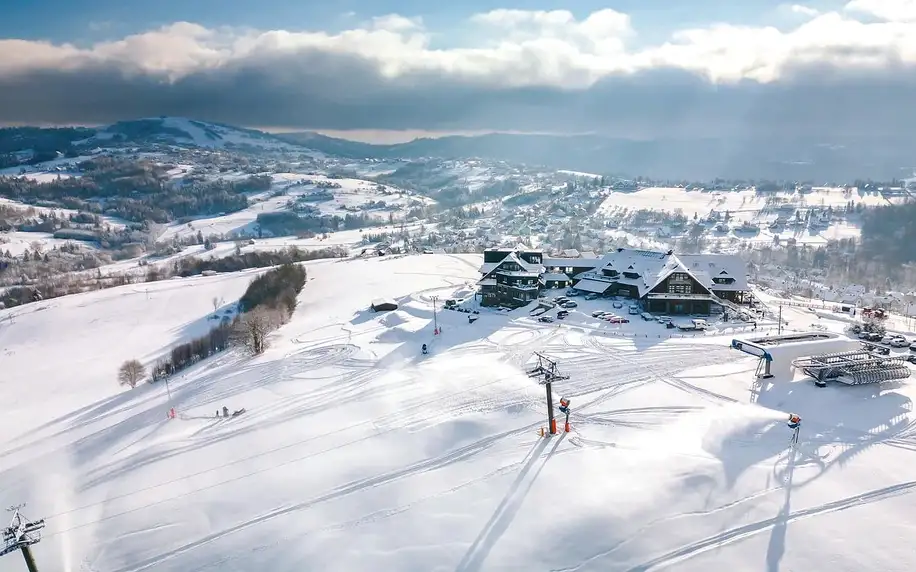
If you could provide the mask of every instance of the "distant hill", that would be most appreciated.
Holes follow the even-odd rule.
[[[403,144],[374,145],[328,137],[313,132],[277,135],[283,140],[304,145],[329,154],[357,159],[366,158],[379,159],[433,157],[448,159],[478,158],[633,177],[640,175],[658,178],[709,180],[714,178],[811,180],[821,183],[867,178],[882,180],[911,175],[916,160],[908,150],[916,141],[916,137],[903,135],[899,141],[856,139],[826,144],[816,138],[767,140],[761,138],[711,139],[699,137],[694,139],[639,141],[596,135],[539,135],[491,134],[476,136],[451,136],[434,139],[419,139]]]
[[[300,148],[297,144],[283,141],[272,135],[260,131],[178,117],[158,117],[118,122],[105,128],[98,130],[96,134],[82,143],[103,145],[113,140],[132,142],[157,142],[189,145],[206,148],[248,148],[277,150],[285,148]]]
[[[538,135],[496,134],[417,139],[408,143],[377,145],[331,137],[312,132],[277,134],[178,117],[158,117],[119,122],[103,128],[38,129],[33,127],[0,129],[0,168],[21,164],[25,158],[36,163],[60,155],[75,156],[87,148],[153,143],[192,147],[266,151],[321,152],[329,156],[353,159],[414,159],[418,158],[481,159],[629,177],[643,176],[675,180],[746,179],[782,179],[823,184],[861,179],[886,180],[913,176],[916,160],[910,151],[916,144],[916,133],[901,132],[895,139],[852,136],[842,141],[824,141],[815,135],[804,138],[767,138],[750,135],[727,139],[696,138],[637,141],[601,135]]]

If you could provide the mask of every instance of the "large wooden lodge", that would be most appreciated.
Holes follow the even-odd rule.
[[[478,283],[482,306],[521,307],[538,298],[542,289],[571,287],[583,292],[604,296],[615,296],[638,300],[643,308],[649,312],[669,314],[712,314],[727,305],[748,302],[747,265],[738,256],[711,254],[676,254],[670,250],[665,252],[620,248],[599,258],[547,258],[538,250],[491,249],[484,252],[484,263],[480,270],[482,277]]]

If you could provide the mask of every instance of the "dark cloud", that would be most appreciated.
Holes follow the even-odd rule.
[[[891,137],[916,130],[916,114],[908,112],[916,96],[916,69],[899,62],[876,72],[822,64],[789,66],[779,82],[763,84],[747,80],[735,85],[716,85],[691,73],[670,67],[624,76],[610,76],[588,89],[536,88],[504,88],[482,81],[469,81],[441,74],[410,74],[392,78],[381,75],[376,64],[355,56],[317,50],[302,50],[281,55],[261,52],[214,68],[197,71],[172,82],[113,63],[91,63],[67,70],[32,70],[0,75],[0,123],[104,123],[146,116],[175,115],[240,125],[316,129],[502,130],[564,132],[596,131],[625,137],[696,136],[839,137]]]

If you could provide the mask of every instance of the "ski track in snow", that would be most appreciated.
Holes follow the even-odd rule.
[[[87,450],[88,463],[72,471],[73,501],[49,516],[49,539],[90,527],[109,532],[107,541],[87,544],[85,562],[109,572],[139,572],[144,570],[245,568],[252,554],[330,532],[352,532],[354,550],[361,547],[360,529],[415,510],[417,519],[426,519],[445,502],[456,503],[444,513],[466,511],[476,522],[448,538],[429,542],[464,546],[441,563],[462,572],[488,569],[490,555],[523,542],[533,527],[515,516],[537,505],[562,502],[534,487],[539,473],[555,456],[577,468],[564,478],[565,493],[581,502],[590,481],[619,461],[637,472],[642,458],[665,456],[661,480],[634,483],[634,492],[666,486],[667,471],[677,471],[681,482],[723,471],[729,486],[756,468],[728,498],[675,514],[636,496],[629,501],[646,517],[606,538],[589,539],[552,563],[555,572],[602,570],[615,566],[636,572],[675,568],[691,559],[803,519],[819,517],[911,493],[916,487],[904,464],[887,467],[880,484],[900,483],[853,495],[877,483],[826,474],[861,466],[857,455],[883,444],[882,454],[902,455],[916,449],[908,399],[898,399],[900,412],[866,410],[883,396],[872,396],[862,407],[863,426],[838,421],[807,403],[818,416],[798,447],[811,478],[790,478],[794,465],[772,464],[781,435],[767,435],[766,414],[746,432],[717,436],[720,410],[734,411],[736,390],[750,374],[696,374],[743,359],[722,340],[613,335],[606,330],[573,322],[541,324],[523,315],[482,312],[473,327],[459,313],[439,312],[445,335],[431,337],[431,304],[465,288],[476,266],[463,257],[431,255],[412,260],[432,260],[428,272],[402,265],[407,258],[356,262],[358,277],[390,267],[397,282],[437,279],[441,285],[394,297],[402,307],[396,315],[330,307],[324,324],[313,308],[333,304],[335,289],[273,336],[283,346],[255,360],[227,351],[176,377],[170,388],[180,405],[180,424],[155,418],[163,398],[153,390],[87,406],[10,440],[0,460],[36,446],[38,463],[50,462],[66,449]],[[204,525],[185,538],[171,530],[178,521],[139,527],[131,518],[214,489],[232,495],[259,482],[253,476],[337,453],[358,457],[359,446],[391,446],[395,435],[406,435],[417,448],[409,464],[385,462],[386,470],[344,465],[327,467],[330,477],[324,484],[274,495],[264,508],[243,504],[227,523],[200,511]],[[537,351],[556,359],[567,378],[555,384],[555,396],[573,397],[571,433],[544,440],[535,435],[545,417],[544,388],[524,375]],[[295,534],[273,534],[256,544],[200,556],[207,564],[186,564],[187,555],[223,540],[270,523],[274,529],[295,514],[318,522]],[[700,412],[714,419],[714,428],[669,445],[653,442],[654,435]],[[105,548],[118,540],[138,541],[161,531],[173,540],[113,565]],[[182,456],[207,458],[211,446],[233,447],[234,438],[250,447],[222,461],[181,468]],[[256,391],[256,402],[239,418],[217,419],[207,413]],[[798,490],[797,509],[761,519],[780,491]],[[150,287],[154,298],[175,303],[189,288],[178,282]],[[808,559],[818,537],[800,532],[792,549]],[[108,299],[96,292],[75,306],[104,314]],[[806,496],[804,486],[817,479],[830,479],[827,498]],[[66,310],[67,298],[16,315],[24,323],[32,312]],[[378,551],[396,553],[396,541],[373,529],[366,534],[380,537]],[[13,489],[25,474],[15,466],[0,474]],[[341,514],[336,507],[342,499],[372,505]],[[666,541],[660,529],[677,525],[688,537]],[[383,487],[408,493],[359,497]],[[467,500],[480,491],[493,495],[480,500],[481,512]],[[164,476],[156,465],[170,459],[175,474]],[[431,356],[418,356],[420,342],[432,344]],[[798,385],[784,401],[806,394],[806,386]],[[129,299],[146,298],[146,291],[134,289]],[[461,436],[467,425],[474,425],[474,437]],[[836,401],[839,391],[817,394]],[[648,536],[655,549],[639,549]],[[689,534],[694,522],[707,532]],[[878,462],[864,470],[885,471]],[[473,367],[498,369],[474,373]]]
[[[191,550],[264,522],[299,511],[307,509],[324,502],[344,497],[371,488],[380,486],[404,479],[413,475],[434,471],[471,458],[487,450],[500,440],[534,430],[537,424],[527,426],[484,438],[476,442],[431,459],[424,460],[404,468],[384,473],[377,476],[363,479],[343,485],[329,492],[309,500],[273,510],[230,527],[206,536],[200,539],[130,566],[112,572],[140,572]]]

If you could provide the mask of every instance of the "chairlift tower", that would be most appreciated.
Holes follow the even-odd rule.
[[[10,506],[9,511],[13,512],[13,516],[9,526],[3,532],[4,545],[0,551],[1,556],[17,551],[21,551],[29,572],[39,572],[31,551],[31,546],[38,543],[41,539],[41,531],[45,526],[44,519],[36,521],[30,521],[23,516],[19,510],[26,505]]]
[[[549,434],[557,434],[557,426],[554,411],[552,385],[553,381],[570,379],[568,375],[562,375],[559,371],[558,366],[556,361],[549,358],[540,353],[536,352],[537,362],[536,366],[527,372],[530,378],[538,378],[540,383],[545,386],[547,403]],[[566,427],[568,432],[568,412]]]

